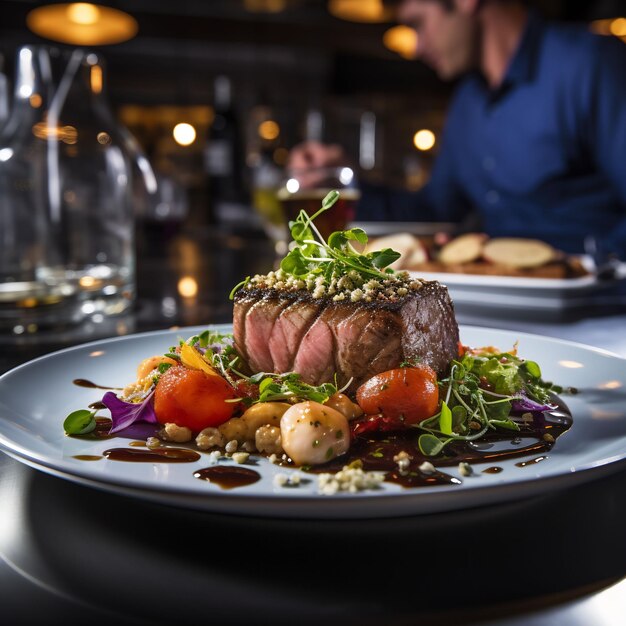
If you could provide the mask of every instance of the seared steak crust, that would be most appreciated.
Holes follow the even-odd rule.
[[[352,378],[351,391],[375,374],[397,367],[403,362],[412,359],[428,364],[440,374],[446,371],[451,360],[457,357],[459,334],[452,303],[446,287],[435,281],[424,282],[420,289],[394,301],[378,300],[371,302],[336,302],[329,298],[313,298],[307,290],[293,291],[265,288],[241,289],[235,294],[234,313],[234,345],[251,372],[298,372],[310,385],[331,382],[336,374],[339,386],[343,386]]]

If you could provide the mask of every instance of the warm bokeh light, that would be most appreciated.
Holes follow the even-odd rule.
[[[42,104],[42,99],[41,95],[37,93],[34,93],[30,96],[29,101],[31,107],[36,108],[40,108]]]
[[[99,20],[100,14],[100,10],[96,5],[88,3],[75,3],[67,5],[66,11],[68,19],[75,24],[86,25],[90,25],[94,24]]]
[[[119,43],[131,39],[137,34],[138,28],[137,21],[130,15],[122,11],[108,7],[86,3],[63,3],[45,5],[34,9],[27,14],[26,21],[29,29],[36,34],[44,38],[69,44],[83,46],[103,45]]]
[[[414,29],[404,25],[399,25],[391,28],[384,33],[383,40],[385,47],[394,52],[407,59],[415,59],[418,42],[418,37],[417,33]]]
[[[626,18],[622,17],[621,18],[617,18],[612,21],[610,25],[610,30],[611,34],[620,37],[626,37]]]
[[[414,145],[418,150],[423,151],[427,151],[433,148],[436,142],[436,138],[435,134],[431,130],[423,129],[416,132],[413,138]]]
[[[98,94],[102,92],[103,86],[103,76],[102,67],[98,65],[93,65],[90,69],[90,81],[91,89],[94,94]]]
[[[179,145],[184,146],[188,146],[192,144],[195,140],[197,135],[195,128],[191,124],[185,123],[179,123],[174,126],[173,132],[173,136],[175,140]]]
[[[89,275],[85,275],[80,278],[78,282],[81,287],[88,290],[98,288],[102,285],[102,279]]]
[[[599,389],[608,390],[612,390],[619,389],[623,387],[623,383],[620,381],[613,380],[615,381],[610,381],[603,383],[599,385],[598,386]]]
[[[384,7],[382,0],[329,0],[328,5],[329,12],[334,16],[341,19],[358,22],[368,22],[373,23],[391,21],[392,17],[391,11]]]
[[[267,120],[258,125],[258,133],[261,138],[268,141],[273,141],[279,136],[280,132],[280,128],[277,122],[271,120]]]
[[[179,280],[177,288],[180,295],[185,298],[192,298],[196,296],[198,292],[198,283],[193,277],[187,276],[183,277]]]
[[[616,18],[602,19],[594,20],[590,25],[591,31],[597,34],[607,36],[615,36],[620,38],[626,43],[626,17],[618,17]]]
[[[39,139],[47,140],[50,139],[60,141],[71,146],[77,142],[78,134],[77,129],[72,126],[58,126],[49,124],[46,121],[35,124],[32,128],[33,135]]]

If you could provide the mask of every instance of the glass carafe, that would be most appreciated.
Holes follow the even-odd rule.
[[[133,164],[137,165],[136,147],[128,133],[114,118],[104,96],[104,64],[99,55],[82,49],[63,51],[44,46],[24,46],[17,51],[14,94],[10,115],[0,132],[0,328],[34,332],[41,328],[79,322],[87,317],[121,313],[132,304],[135,291],[134,264],[134,219],[132,199]]]

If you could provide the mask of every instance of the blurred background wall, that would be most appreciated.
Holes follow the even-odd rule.
[[[432,71],[387,39],[395,24],[385,15],[375,16],[374,22],[355,14],[340,16],[341,2],[322,0],[127,0],[102,4],[122,10],[135,18],[139,30],[133,38],[121,43],[99,46],[107,62],[106,84],[111,105],[119,119],[131,130],[166,183],[164,192],[170,196],[183,193],[187,211],[199,220],[215,220],[207,179],[210,159],[206,153],[225,113],[228,125],[235,125],[240,156],[236,184],[241,193],[235,202],[249,205],[260,167],[270,165],[278,169],[284,165],[288,149],[305,138],[342,143],[363,177],[418,189],[427,179],[453,86],[440,82]],[[6,77],[11,85],[16,48],[25,43],[52,43],[49,38],[38,36],[26,26],[30,11],[47,3],[24,0],[0,1],[0,52]],[[612,20],[626,15],[625,2],[612,0],[537,0],[532,4],[547,17],[567,21],[585,21],[609,32]],[[228,93],[220,100],[219,87],[225,80]],[[371,0],[357,0],[362,11]]]

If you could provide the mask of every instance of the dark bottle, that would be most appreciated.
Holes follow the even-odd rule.
[[[219,76],[215,79],[214,90],[214,120],[209,129],[205,151],[205,169],[207,177],[209,206],[209,220],[214,221],[233,221],[246,205],[247,196],[244,183],[243,168],[243,149],[239,121],[233,105],[231,80],[225,76]]]

